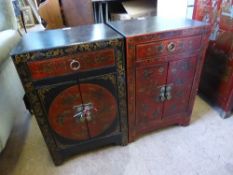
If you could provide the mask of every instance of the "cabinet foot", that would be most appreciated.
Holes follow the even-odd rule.
[[[124,141],[119,145],[123,146],[127,146],[128,142],[124,142]]]
[[[232,114],[231,110],[226,111],[221,108],[217,106],[215,106],[216,111],[219,113],[220,117],[224,119],[229,118]]]
[[[123,136],[121,144],[122,146],[126,146],[128,143],[128,136]]]
[[[220,117],[224,119],[229,118],[231,115],[232,114],[231,111],[226,112],[226,111],[221,110],[220,113]]]
[[[62,156],[59,154],[60,155],[56,154],[57,155],[52,154],[52,158],[55,165],[56,166],[58,166],[62,164],[64,160]]]
[[[190,118],[189,120],[185,120],[180,122],[179,125],[185,127],[185,126],[189,126],[190,122]]]

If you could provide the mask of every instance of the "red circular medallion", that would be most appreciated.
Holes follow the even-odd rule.
[[[109,128],[113,122],[117,115],[117,104],[114,96],[105,88],[101,86],[94,84],[84,83],[80,85],[80,89],[78,85],[72,86],[60,92],[52,102],[49,109],[48,119],[50,124],[53,129],[57,134],[69,139],[76,140],[85,140],[99,135]]]

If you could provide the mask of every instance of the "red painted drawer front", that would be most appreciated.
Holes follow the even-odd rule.
[[[136,72],[136,123],[137,125],[141,124],[144,125],[149,122],[161,119],[163,107],[163,102],[160,101],[160,94],[161,88],[166,82],[166,78],[168,63],[163,63],[165,64],[159,64],[152,66],[148,67],[142,67],[137,69]]]
[[[137,46],[136,47],[136,54],[137,60],[150,58],[151,57],[161,56],[165,55],[174,54],[182,52],[192,52],[195,50],[199,49],[201,44],[201,36],[195,36],[197,37],[192,37],[180,39],[175,39],[167,40],[156,42],[145,44],[141,44]]]
[[[190,95],[193,83],[194,73],[195,75],[196,62],[197,58],[196,57],[192,57],[192,58],[169,62],[169,66],[167,80],[167,85],[170,85],[171,89],[170,92],[171,96],[171,100],[166,100],[164,104],[164,116],[165,118],[178,113],[186,112],[188,109]]]
[[[28,62],[28,66],[31,73],[32,79],[37,80],[45,78],[53,77],[58,76],[74,73],[80,71],[89,71],[89,70],[101,68],[115,65],[114,53],[114,49],[105,49],[107,50],[103,50],[94,52],[90,52],[68,56],[63,57],[59,58],[54,58],[46,60],[40,61],[34,61]]]
[[[72,86],[62,91],[53,101],[50,106],[48,114],[48,118],[50,125],[57,134],[63,137],[74,140],[85,140],[99,135],[111,126],[117,115],[117,104],[116,100],[112,94],[106,89],[100,86],[95,84],[84,83],[80,85],[80,89],[78,85]],[[88,104],[91,104],[92,108],[84,113],[82,120],[78,114],[77,109],[78,105],[79,106],[83,107]]]

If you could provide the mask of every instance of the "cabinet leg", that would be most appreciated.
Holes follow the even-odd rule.
[[[183,127],[188,126],[189,126],[190,122],[190,118],[189,118],[185,120],[184,120],[179,123],[180,126],[185,126]]]
[[[63,160],[53,160],[54,164],[57,166],[61,165],[63,162]]]
[[[122,146],[126,146],[128,143],[128,138],[127,137],[123,137],[122,140],[121,144]]]
[[[51,154],[53,162],[54,162],[55,166],[58,166],[62,164],[64,160],[64,159],[61,155],[57,153],[52,153],[54,154]]]
[[[225,119],[231,116],[231,111],[225,111],[221,110],[220,113],[220,117],[224,119]]]

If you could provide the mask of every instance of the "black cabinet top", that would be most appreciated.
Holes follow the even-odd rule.
[[[23,36],[21,40],[16,47],[12,50],[11,55],[16,55],[29,52],[36,51],[53,49],[63,47],[74,45],[81,44],[89,43],[115,39],[122,38],[122,36],[113,30],[109,27],[103,24],[95,24],[93,25],[86,25],[77,27],[60,29],[43,31],[37,32],[32,32],[27,34]]]
[[[111,22],[107,23],[126,37],[146,34],[152,33],[169,31],[183,29],[197,27],[208,25],[207,23],[192,20],[188,19],[171,19],[159,17],[146,17],[148,18],[138,19],[119,21]]]

